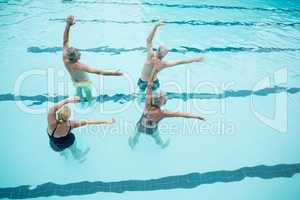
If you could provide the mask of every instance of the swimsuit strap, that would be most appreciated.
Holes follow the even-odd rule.
[[[51,137],[54,137],[54,134],[58,126],[58,124],[57,122],[55,129],[53,131],[52,130]]]
[[[52,137],[54,137],[55,132],[58,126],[58,124],[57,122],[55,129],[52,131],[51,136]],[[69,131],[68,129],[67,136],[71,131],[72,127],[70,122],[69,120],[70,127],[69,125]]]
[[[69,121],[69,126],[70,124],[69,129],[67,135],[70,134],[72,128],[70,120]]]

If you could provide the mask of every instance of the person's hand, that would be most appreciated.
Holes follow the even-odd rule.
[[[197,57],[193,58],[194,63],[195,62],[199,62],[203,61],[204,58],[199,56],[200,57]]]
[[[121,70],[116,70],[114,73],[115,76],[122,76],[123,74],[123,73],[119,71]]]
[[[68,15],[66,22],[67,20],[67,24],[71,26],[75,24],[74,20],[74,16],[70,15],[69,17]]]
[[[107,121],[107,124],[113,124],[117,121],[113,118],[112,119]]]
[[[197,119],[201,120],[206,121],[206,119],[202,117],[198,116],[200,117],[197,117]]]
[[[161,18],[156,24],[157,27],[162,26],[165,24],[163,20]]]
[[[78,96],[72,96],[68,98],[67,101],[71,103],[72,102],[74,102],[80,100],[80,97]]]

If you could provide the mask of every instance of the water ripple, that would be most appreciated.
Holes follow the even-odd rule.
[[[165,92],[169,100],[175,99],[179,99],[185,101],[192,99],[206,100],[213,99],[238,98],[244,98],[252,95],[259,96],[266,96],[271,94],[275,94],[283,92],[287,92],[289,94],[295,94],[300,92],[300,88],[296,87],[286,88],[287,87],[273,86],[275,87],[264,88],[256,91],[248,90],[227,90],[222,93],[217,94],[215,93],[183,93]],[[29,106],[41,105],[46,102],[57,102],[68,97],[69,96],[50,96],[46,94],[44,95],[27,96],[23,95],[17,95],[10,93],[5,94],[0,94],[0,101],[28,101],[32,103]],[[101,103],[109,102],[110,101],[117,103],[123,104],[134,100],[137,98],[145,98],[137,94],[115,94],[111,96],[104,94],[106,95],[101,95],[94,97],[94,101]]]
[[[105,1],[74,1],[70,0],[66,1],[67,0],[63,1],[66,3],[87,4],[101,4],[116,5],[137,6],[159,7],[161,7],[187,9],[211,9],[209,10],[215,9],[236,10],[244,11],[245,10],[255,11],[276,12],[300,12],[300,9],[282,8],[268,8],[254,7],[232,6],[224,6],[216,5],[202,4],[198,5],[180,4],[157,3],[147,2],[127,2],[109,1],[111,2]]]

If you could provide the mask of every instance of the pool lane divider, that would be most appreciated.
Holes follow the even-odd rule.
[[[235,170],[223,170],[200,173],[191,173],[183,175],[162,177],[162,178],[143,180],[128,180],[108,182],[96,181],[91,182],[86,181],[64,184],[58,184],[50,182],[39,185],[33,188],[29,185],[25,185],[14,187],[0,188],[0,198],[17,199],[24,199],[55,196],[63,197],[70,196],[78,196],[99,193],[99,192],[112,193],[117,193],[141,191],[151,191],[179,189],[191,189],[207,184],[223,183],[238,182],[243,180],[246,178],[259,178],[263,179],[284,178],[290,178],[300,173],[300,163],[293,164],[281,164],[270,166],[261,165],[252,167],[245,167]]]
[[[194,47],[184,46],[180,46],[180,48],[173,48],[169,49],[169,52],[175,53],[179,53],[183,54],[192,52],[193,53],[203,53],[201,54],[210,53],[241,53],[245,52],[249,53],[262,53],[285,52],[296,52],[300,51],[300,48],[288,48],[266,47],[211,47],[204,49],[202,49]],[[84,49],[78,48],[78,50],[83,52],[104,53],[108,53],[111,55],[118,55],[122,53],[135,52],[141,52],[145,53],[146,52],[146,48],[145,47],[123,48],[115,48],[107,45],[105,46],[96,47],[92,48],[88,48]],[[60,52],[62,51],[62,47],[41,47],[33,46],[27,48],[27,52],[30,53],[55,53]],[[158,49],[153,49],[156,50]]]
[[[218,94],[210,93],[182,93],[166,92],[168,100],[179,99],[185,101],[192,99],[207,100],[214,99],[237,98],[242,98],[247,97],[252,95],[259,96],[265,96],[278,93],[287,92],[287,94],[295,94],[300,92],[300,88],[295,87],[287,88],[288,87],[273,86],[275,87],[265,88],[256,91],[248,90],[227,90],[222,93]],[[68,97],[69,96],[48,96],[47,94],[43,95],[28,96],[22,95],[15,95],[11,93],[4,94],[0,94],[0,102],[13,101],[27,101],[32,103],[27,106],[32,106],[41,105],[46,102],[57,102]],[[143,96],[136,94],[121,94],[107,95],[105,94],[94,97],[94,101],[99,103],[112,102],[123,104],[134,100],[140,97],[140,100],[144,100],[144,94]]]
[[[179,21],[164,21],[165,24],[187,25],[196,26],[275,26],[292,27],[300,25],[300,21],[294,22],[250,22],[230,21],[217,21],[219,20],[212,21],[192,20],[183,20]],[[105,19],[92,19],[88,20],[84,19],[76,19],[76,23],[106,23],[127,24],[150,24],[154,23],[158,21],[157,19],[138,21],[131,20],[129,21],[103,20]],[[63,22],[65,23],[66,22],[65,18],[50,18],[49,21]]]

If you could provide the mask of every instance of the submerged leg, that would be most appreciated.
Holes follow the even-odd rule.
[[[69,157],[69,154],[67,150],[62,150],[64,151],[60,152],[61,157],[62,155],[67,161]]]
[[[154,139],[157,145],[158,145],[162,148],[166,148],[169,144],[170,143],[170,139],[168,139],[165,143],[160,136],[159,131],[156,131],[152,136]]]
[[[141,133],[137,131],[137,128],[134,135],[135,136],[130,136],[128,140],[128,143],[132,150],[134,148],[138,142],[139,138],[141,134]]]
[[[90,105],[92,101],[92,93],[90,88],[88,87],[84,87],[83,89],[84,91],[86,100],[89,102]]]
[[[73,142],[75,143],[71,146],[69,148],[73,156],[76,160],[79,160],[79,162],[83,162],[85,160],[85,156],[86,156],[90,149],[91,148],[88,148],[84,151],[80,150],[82,149],[77,148],[76,142]]]
[[[80,97],[80,103],[81,107],[86,107],[85,104],[84,90],[83,87],[79,86],[75,86],[76,88],[76,95]]]
[[[76,96],[79,96],[81,101],[84,99],[82,87],[76,87]]]

